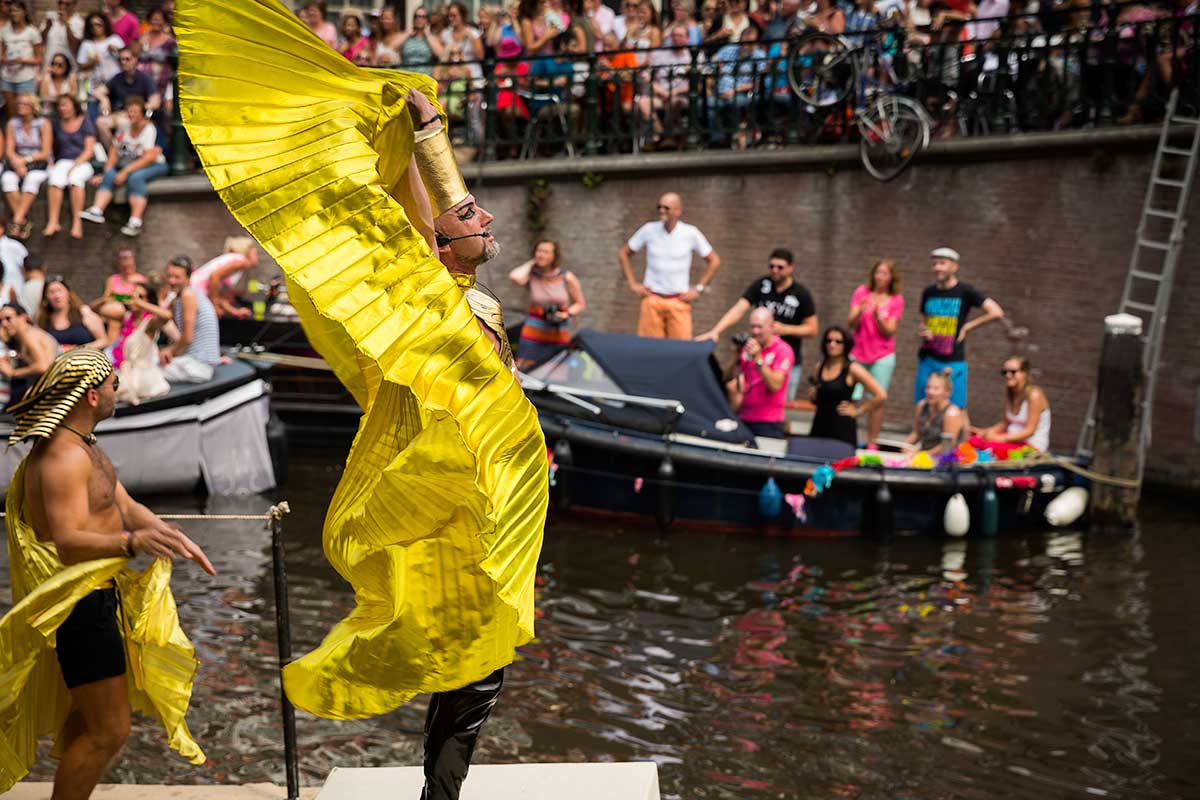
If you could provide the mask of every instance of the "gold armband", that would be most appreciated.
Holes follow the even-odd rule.
[[[455,158],[445,126],[435,128],[417,132],[414,142],[414,157],[433,208],[435,218],[456,206],[469,194]]]

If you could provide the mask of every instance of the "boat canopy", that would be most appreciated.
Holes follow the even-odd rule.
[[[731,443],[752,443],[755,437],[731,409],[720,381],[720,368],[714,356],[715,345],[711,343],[648,338],[582,329],[577,334],[570,348],[530,371],[530,375],[558,389],[578,392],[578,397],[611,407],[612,401],[602,401],[601,394],[620,394],[637,397],[679,401],[684,407],[682,416],[663,423],[664,432],[675,432]],[[639,409],[638,413],[665,419],[664,410]],[[635,403],[623,403],[627,408]]]

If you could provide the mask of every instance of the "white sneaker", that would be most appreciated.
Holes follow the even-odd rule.
[[[143,220],[131,218],[120,230],[122,234],[131,237],[137,237],[142,233],[143,227]]]
[[[93,223],[102,224],[105,222],[104,214],[94,207],[90,207],[80,212],[80,218]]]

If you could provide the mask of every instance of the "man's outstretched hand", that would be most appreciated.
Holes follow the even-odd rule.
[[[153,557],[173,560],[177,556],[196,562],[207,574],[215,576],[216,571],[202,549],[186,536],[178,525],[161,521],[156,525],[140,528],[132,532],[132,544],[135,552],[145,552]]]

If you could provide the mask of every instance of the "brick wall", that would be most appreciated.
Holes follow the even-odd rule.
[[[701,227],[723,258],[723,267],[694,311],[698,332],[712,324],[751,280],[763,273],[768,251],[781,245],[797,253],[797,278],[813,292],[822,325],[844,321],[850,295],[874,258],[893,257],[900,265],[907,311],[898,336],[898,362],[887,419],[901,423],[911,415],[917,320],[914,312],[921,288],[930,281],[927,252],[936,245],[951,245],[963,254],[961,277],[1000,301],[1016,325],[1030,329],[1022,348],[1032,359],[1053,406],[1053,446],[1072,448],[1094,382],[1104,315],[1113,311],[1119,299],[1151,162],[1148,152],[1101,157],[1084,156],[919,165],[891,184],[879,184],[856,168],[837,172],[782,169],[767,173],[688,174],[670,177],[610,177],[591,190],[577,179],[552,180],[547,234],[563,243],[566,265],[580,275],[589,305],[584,324],[611,331],[634,332],[637,304],[623,282],[614,254],[627,236],[652,215],[658,194],[671,189],[683,195],[686,220]],[[1200,290],[1200,226],[1195,225],[1182,260],[1167,330],[1155,422],[1153,469],[1195,479],[1200,475],[1194,428],[1200,373],[1200,316],[1194,300]],[[134,244],[142,270],[160,267],[170,256],[183,251],[199,261],[219,253],[223,238],[241,230],[214,196],[154,196],[147,217],[148,231]],[[505,279],[507,269],[526,258],[533,240],[526,225],[526,185],[491,181],[476,192],[498,219],[494,226],[506,249],[481,275],[513,309],[523,306],[522,294]],[[52,269],[74,276],[86,296],[99,290],[116,244],[128,242],[111,227],[90,226],[82,245],[59,237],[44,245],[37,236],[30,249],[43,251]],[[999,324],[977,331],[970,339],[972,418],[985,424],[1000,418],[1003,389],[998,367],[1014,347]],[[806,345],[806,363],[815,363],[816,346]],[[263,273],[275,269],[266,258]]]

